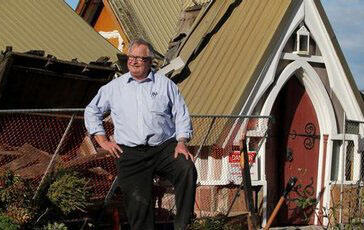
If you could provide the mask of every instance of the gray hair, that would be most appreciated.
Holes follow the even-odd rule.
[[[149,57],[154,58],[155,54],[154,56],[154,49],[152,45],[148,42],[145,40],[141,38],[136,39],[132,40],[129,44],[128,53],[130,53],[132,48],[135,46],[144,45],[148,47],[149,55],[147,56],[151,56]]]

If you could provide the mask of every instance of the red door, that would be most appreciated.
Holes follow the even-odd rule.
[[[314,210],[316,202],[316,187],[319,147],[319,125],[315,111],[311,101],[305,89],[296,77],[292,77],[287,83],[280,93],[275,104],[276,117],[278,115],[276,131],[280,132],[277,149],[277,168],[279,181],[277,185],[279,191],[281,195],[290,177],[296,176],[298,180],[293,190],[279,212],[277,224],[282,226],[287,225],[304,225],[309,223],[313,224]]]

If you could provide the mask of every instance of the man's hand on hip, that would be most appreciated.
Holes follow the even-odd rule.
[[[99,145],[104,149],[110,153],[112,157],[116,158],[120,158],[120,154],[124,152],[122,150],[117,143],[113,141],[109,141],[106,137],[107,136],[101,135],[95,135],[95,138]]]
[[[188,159],[193,160],[194,158],[192,154],[191,154],[186,146],[184,141],[178,141],[177,145],[175,149],[174,157],[177,158],[178,156],[178,154],[183,154],[188,161]]]
[[[110,141],[106,141],[99,145],[104,149],[107,150],[111,155],[112,156],[116,158],[120,158],[120,154],[123,153],[122,149],[114,142]]]

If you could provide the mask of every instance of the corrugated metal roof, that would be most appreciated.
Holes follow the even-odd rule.
[[[197,5],[202,5],[211,1],[212,0],[182,0],[183,2],[183,9],[184,9]]]
[[[270,51],[276,33],[279,33],[280,25],[291,3],[291,0],[243,0],[232,12],[230,16],[224,14],[235,1],[229,0],[224,1],[216,1],[196,28],[182,48],[179,55],[186,61],[195,50],[202,38],[212,31],[213,35],[208,43],[196,57],[194,57],[188,67],[191,73],[179,86],[192,114],[235,114],[239,112],[256,78]]]
[[[14,51],[23,52],[31,50],[43,50],[48,54],[55,55],[58,59],[69,60],[76,58],[82,62],[87,62],[94,61],[102,56],[109,56],[113,61],[117,60],[116,53],[120,52],[110,44],[80,17],[62,0],[13,0],[9,1],[1,1],[0,6],[0,50],[5,50],[6,46],[12,46]]]
[[[127,35],[130,40],[141,37],[151,42],[156,50],[157,51],[163,54],[167,51],[168,44],[171,38],[175,35],[179,16],[182,10],[183,4],[180,0],[109,0],[110,4],[118,17],[121,24]]]

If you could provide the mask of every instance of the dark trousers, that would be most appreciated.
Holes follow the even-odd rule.
[[[120,187],[124,197],[125,208],[130,226],[132,230],[145,230],[154,229],[154,205],[152,197],[152,193],[153,179],[156,174],[167,179],[173,184],[175,191],[175,198],[177,211],[174,223],[175,229],[185,229],[190,222],[193,212],[196,188],[197,172],[192,160],[186,160],[184,155],[179,154],[178,158],[174,158],[174,152],[177,142],[175,141],[167,141],[159,146],[153,147],[144,146],[130,147],[121,145],[123,152],[120,158],[116,161],[118,172],[118,178]]]

